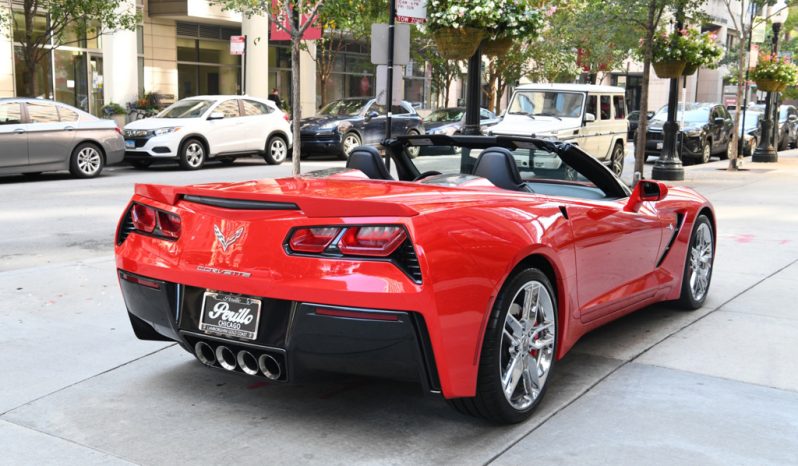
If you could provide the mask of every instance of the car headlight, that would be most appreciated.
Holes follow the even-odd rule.
[[[340,123],[336,122],[331,122],[323,125],[318,128],[321,130],[334,130],[338,129]]]
[[[182,128],[178,127],[169,127],[167,128],[161,128],[153,130],[153,135],[156,136],[167,134],[179,131]]]
[[[686,137],[700,137],[702,133],[702,129],[690,129],[685,132]]]

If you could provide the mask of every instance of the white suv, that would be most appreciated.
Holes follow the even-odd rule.
[[[618,176],[622,173],[628,126],[624,89],[619,87],[579,84],[528,84],[519,86],[514,90],[511,100],[501,122],[489,129],[489,134],[534,136],[541,138],[552,138],[573,143],[608,166]],[[542,158],[535,160],[535,167],[542,170],[559,168],[560,161],[555,156],[549,160]]]
[[[138,168],[145,168],[154,162],[176,160],[183,169],[191,170],[200,169],[208,159],[231,163],[239,156],[259,154],[270,164],[280,164],[285,160],[292,143],[292,136],[286,115],[269,100],[246,96],[198,96],[183,99],[173,104],[154,117],[131,122],[124,127],[125,149],[125,160]]]

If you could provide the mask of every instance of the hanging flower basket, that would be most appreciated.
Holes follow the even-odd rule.
[[[698,64],[688,63],[685,67],[682,73],[683,76],[689,76],[695,74],[698,69],[699,69],[700,65]]]
[[[786,83],[781,82],[770,79],[761,78],[756,80],[756,82],[758,89],[763,91],[770,92],[780,92],[786,88]]]
[[[434,31],[432,35],[437,47],[439,53],[443,58],[458,60],[465,60],[473,56],[480,44],[484,36],[485,32],[480,29],[468,27],[456,28],[451,28],[445,27]]]
[[[495,57],[504,55],[509,52],[513,44],[512,38],[508,37],[501,37],[503,38],[485,39],[482,43],[482,52],[486,55]]]
[[[687,62],[681,61],[664,61],[652,63],[657,76],[663,79],[671,79],[680,77],[684,71]]]

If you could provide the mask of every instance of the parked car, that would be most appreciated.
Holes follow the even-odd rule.
[[[466,111],[465,107],[451,107],[438,109],[429,114],[424,120],[424,127],[426,134],[443,134],[448,135],[459,134],[462,128],[465,124],[465,117]],[[482,131],[485,132],[487,128],[496,124],[502,120],[493,113],[483,107],[480,111],[480,126]]]
[[[280,164],[285,160],[292,143],[292,135],[286,116],[272,101],[248,96],[218,95],[185,98],[171,105],[154,117],[135,121],[126,125],[124,131],[126,152],[124,158],[136,168],[145,168],[156,162],[178,162],[183,169],[190,170],[201,169],[207,160],[218,160],[227,164],[233,163],[236,158],[244,156],[261,155],[268,164]]]
[[[798,111],[795,106],[789,105],[781,105],[779,108],[779,121],[778,140],[774,143],[779,151],[798,146]],[[765,111],[765,104],[754,104],[749,106],[749,109],[753,109],[761,112]]]
[[[680,128],[677,138],[680,142],[680,157],[684,163],[694,162],[701,163],[708,163],[712,155],[718,155],[722,159],[727,158],[733,131],[733,123],[730,115],[723,105],[715,103],[688,103],[679,105],[676,118],[677,122],[684,120],[684,126]],[[667,119],[668,105],[659,109],[649,122],[647,131],[646,156],[654,156],[659,157],[664,143],[663,126]]]
[[[620,175],[623,169],[625,145],[627,140],[629,123],[626,118],[625,89],[618,87],[578,84],[529,84],[516,87],[501,122],[489,129],[489,134],[530,136],[555,139],[571,142],[607,165],[616,175]],[[556,165],[555,161],[548,165],[541,157],[540,163],[547,166]]]
[[[629,112],[627,119],[629,122],[629,128],[628,139],[634,141],[636,137],[636,133],[639,125],[639,120],[640,112],[636,110]],[[656,113],[650,110],[647,114],[647,118],[649,119]]]
[[[362,98],[349,98],[333,101],[322,108],[315,116],[302,119],[300,130],[302,154],[333,153],[342,159],[347,159],[352,150],[359,145],[377,145],[384,139],[386,128],[386,108],[374,99]],[[403,101],[400,105],[393,106],[391,128],[393,136],[423,134],[423,121],[411,104]],[[414,149],[413,157],[419,152]]]
[[[78,178],[91,178],[100,175],[105,165],[121,162],[124,156],[124,144],[121,132],[114,121],[101,119],[69,105],[42,99],[7,98],[0,100],[0,162],[0,174],[36,174],[47,171],[69,170],[72,175]]]
[[[761,121],[765,114],[762,112],[748,110],[746,113],[744,127],[742,124],[742,118],[739,130],[740,137],[743,138],[743,156],[751,156],[761,140]]]
[[[669,306],[693,311],[703,306],[710,290],[717,231],[712,203],[691,188],[642,179],[632,191],[597,160],[574,145],[526,137],[420,135],[396,137],[385,151],[396,170],[393,178],[375,147],[360,147],[351,152],[347,167],[291,178],[184,186],[139,185],[122,213],[115,241],[116,273],[134,334],[141,340],[173,340],[209,369],[232,372],[269,383],[301,383],[318,370],[412,381],[445,399],[460,412],[507,425],[529,419],[549,388],[562,393],[569,377],[556,378],[558,362],[583,335],[601,325],[656,302],[670,301]],[[421,144],[459,147],[461,157],[409,159],[407,147]],[[538,157],[556,157],[575,174],[573,181],[552,177],[533,168]],[[214,378],[186,370],[187,383],[210,385],[221,392],[237,387],[216,388]],[[304,390],[284,402],[287,410],[310,390]],[[204,399],[199,388],[183,395]]]

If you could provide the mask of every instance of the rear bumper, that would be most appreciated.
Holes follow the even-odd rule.
[[[249,341],[228,337],[222,338],[202,332],[199,328],[202,299],[205,289],[146,277],[119,270],[119,283],[137,337],[146,340],[175,340],[188,351],[194,353],[196,344],[201,341],[213,347],[224,345],[237,352],[244,349],[255,355],[266,354],[275,358],[283,368],[278,381],[295,382],[307,379],[319,372],[345,373],[419,382],[428,391],[439,392],[440,386],[424,318],[419,313],[344,307],[260,297],[262,304],[257,340]],[[233,370],[244,373],[239,365]],[[254,377],[266,377],[261,372]]]

